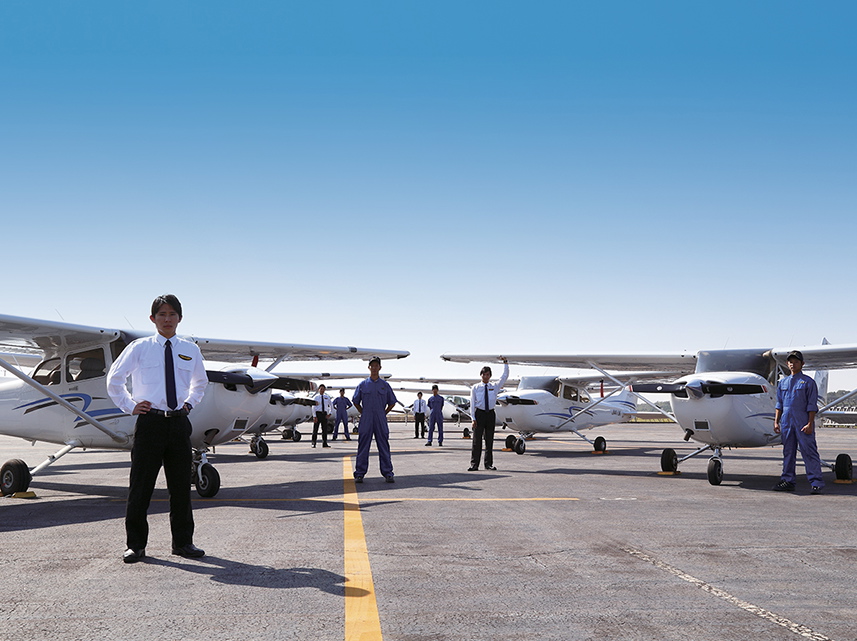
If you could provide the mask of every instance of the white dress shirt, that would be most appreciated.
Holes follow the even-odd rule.
[[[425,399],[418,399],[414,402],[413,409],[413,413],[426,413],[427,405]]]
[[[489,410],[493,410],[496,404],[497,394],[503,387],[508,379],[509,371],[508,363],[504,363],[504,370],[502,375],[496,384],[490,381],[486,384],[481,382],[473,386],[471,392],[471,413],[475,417],[475,409]],[[487,385],[488,389],[488,408],[485,407],[485,394],[484,390]]]
[[[325,393],[324,395],[316,394],[313,399],[314,403],[313,409],[313,413],[321,412],[325,412],[326,414],[330,414],[332,409],[332,404],[331,397]]]
[[[107,393],[118,408],[130,416],[138,402],[149,401],[154,409],[169,410],[166,397],[165,368],[165,345],[167,339],[158,334],[149,337],[138,339],[129,344],[112,364],[107,376]],[[208,382],[202,355],[198,347],[194,342],[174,336],[170,340],[173,356],[173,365],[175,373],[176,395],[180,409],[186,402],[195,408],[202,399]],[[131,379],[131,392],[126,385],[129,375]]]

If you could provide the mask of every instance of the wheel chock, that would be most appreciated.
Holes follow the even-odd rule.
[[[597,455],[601,455],[608,454],[611,452],[607,450],[601,451],[595,451],[594,449],[591,453]]]
[[[676,476],[681,474],[681,471],[677,470],[678,471],[671,472],[667,471],[663,471],[657,472],[657,475],[668,476]]]
[[[21,492],[16,492],[11,495],[10,498],[26,499],[30,499],[37,498],[37,495],[32,491],[19,491]]]
[[[833,482],[836,484],[853,484],[855,480],[851,479],[835,479]]]
[[[502,448],[501,451],[506,452],[512,452],[515,451],[511,448]]]

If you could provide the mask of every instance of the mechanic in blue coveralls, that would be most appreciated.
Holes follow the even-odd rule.
[[[437,385],[432,385],[432,394],[427,403],[430,409],[428,442],[427,440],[426,446],[431,446],[435,427],[438,431],[438,445],[443,446],[443,406],[445,401],[443,397],[439,395],[439,389]]]
[[[337,440],[340,421],[343,425],[343,435],[346,440],[351,440],[348,430],[348,410],[352,405],[351,401],[345,397],[345,390],[340,388],[339,396],[333,400],[332,405],[336,412],[334,429],[332,439]]]
[[[791,374],[780,381],[778,385],[774,424],[774,431],[781,434],[783,446],[783,469],[781,480],[772,489],[779,491],[794,491],[795,487],[796,452],[799,447],[803,459],[808,479],[811,485],[813,494],[820,494],[824,486],[814,430],[815,417],[818,410],[818,389],[814,380],[802,372],[804,361],[802,352],[794,350],[787,356],[787,365]]]
[[[372,357],[369,362],[370,377],[359,383],[352,398],[354,405],[360,413],[358,432],[358,449],[354,474],[355,481],[360,484],[368,470],[369,452],[373,435],[379,452],[380,470],[388,483],[394,483],[394,477],[389,444],[389,427],[387,421],[387,413],[393,409],[397,401],[391,386],[380,377],[381,361],[379,357]]]

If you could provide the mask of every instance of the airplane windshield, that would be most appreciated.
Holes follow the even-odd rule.
[[[738,372],[748,372],[757,374],[770,381],[776,367],[776,363],[769,353],[751,349],[749,350],[716,350],[699,352],[696,368],[696,373],[733,371]]]
[[[531,376],[527,377],[522,377],[518,386],[518,390],[544,390],[555,396],[559,394],[560,382],[556,377],[542,376]]]
[[[59,358],[53,358],[42,362],[33,373],[32,378],[37,382],[43,385],[54,385],[60,383],[60,364],[61,362]]]

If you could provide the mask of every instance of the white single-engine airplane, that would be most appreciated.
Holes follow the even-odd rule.
[[[0,434],[63,445],[59,451],[31,470],[20,458],[7,461],[0,469],[0,492],[5,495],[26,490],[33,476],[75,448],[131,449],[136,418],[126,415],[113,404],[106,392],[106,371],[130,341],[151,334],[0,315],[0,349],[14,353],[41,355],[40,363],[28,374],[1,357],[0,366],[19,380],[5,379],[0,383]],[[260,358],[274,360],[271,369],[283,361],[334,360],[366,358],[377,355],[388,360],[408,356],[408,351],[372,350],[343,347],[232,341],[190,337],[198,344],[206,361],[209,384],[202,402],[193,410],[191,443],[194,448],[194,482],[200,496],[215,496],[220,486],[220,476],[205,456],[208,448],[229,441],[242,434],[260,418],[269,406],[272,386],[279,380],[278,376],[256,367]]]
[[[497,423],[517,431],[518,435],[508,435],[505,440],[505,447],[523,456],[526,450],[526,439],[537,433],[553,433],[570,432],[592,445],[595,452],[604,452],[608,449],[606,440],[602,435],[590,440],[581,432],[598,426],[629,421],[636,415],[636,397],[621,384],[606,395],[602,394],[600,398],[593,397],[586,389],[588,385],[605,381],[605,375],[587,373],[568,376],[522,376],[515,391],[498,394]],[[652,380],[675,372],[655,372],[646,371],[614,374],[610,382],[619,381],[625,383],[635,380]],[[458,355],[442,355],[442,359],[453,362],[487,362],[502,361],[500,356]]]
[[[680,463],[708,451],[712,453],[708,466],[708,481],[714,485],[720,485],[723,476],[722,453],[724,449],[770,446],[781,442],[773,427],[776,387],[780,376],[787,374],[785,364],[788,353],[794,349],[802,350],[807,370],[824,370],[857,368],[857,344],[826,345],[803,347],[709,350],[695,354],[533,355],[505,356],[512,364],[595,369],[619,386],[621,382],[605,370],[624,371],[643,368],[670,370],[684,375],[671,383],[634,383],[631,393],[679,424],[684,431],[686,440],[692,439],[703,444],[701,448],[680,459],[673,448],[667,448],[661,453],[661,469],[666,472],[676,472]],[[843,480],[852,478],[852,462],[849,454],[840,454],[834,463],[821,462]],[[669,393],[674,416],[662,411],[639,393]],[[826,410],[857,394],[857,389],[819,408],[818,418],[823,417]],[[474,357],[469,358],[494,361],[491,357]]]
[[[271,393],[268,406],[265,411],[246,431],[245,436],[250,435],[250,451],[262,460],[269,454],[269,447],[262,434],[281,429],[283,438],[297,442],[301,440],[303,434],[295,428],[300,423],[312,421],[313,417],[312,408],[314,404],[313,398],[320,381],[327,386],[330,381],[338,382],[345,379],[363,378],[363,374],[271,372],[279,378],[271,387]],[[353,404],[348,410],[348,417],[355,425],[359,415]],[[333,431],[333,419],[327,428],[329,433]],[[330,394],[333,399],[338,393]]]

